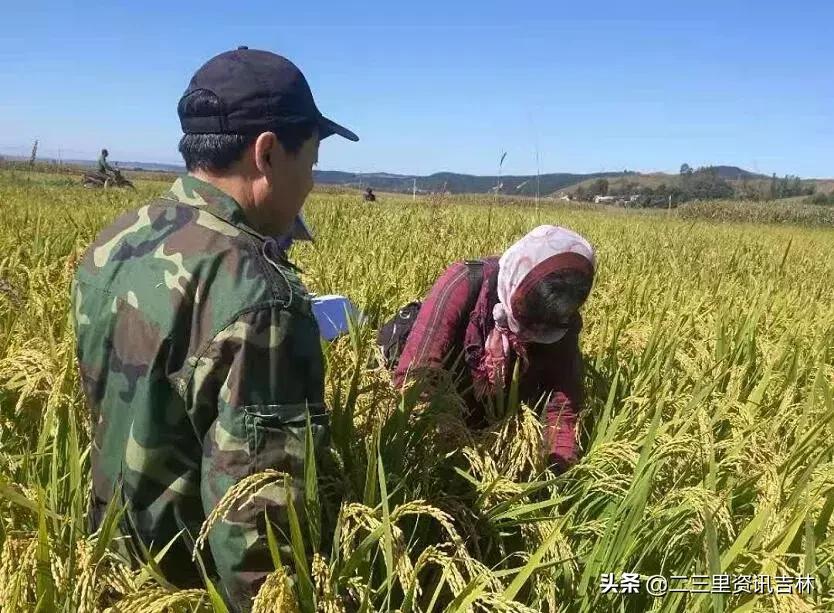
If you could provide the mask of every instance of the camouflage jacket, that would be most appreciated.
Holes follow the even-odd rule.
[[[174,541],[161,566],[169,580],[180,586],[200,584],[200,575],[191,560],[194,540],[203,522],[227,490],[244,477],[270,467],[287,473],[302,487],[306,418],[309,411],[317,448],[328,445],[329,423],[323,408],[323,361],[318,328],[307,292],[282,251],[247,225],[241,207],[227,194],[191,176],[184,176],[161,198],[119,218],[99,235],[83,258],[73,284],[73,309],[81,383],[93,418],[91,528],[97,528],[107,504],[114,494],[128,510],[119,528],[133,556],[142,559],[140,543],[154,552]],[[272,568],[265,538],[264,509],[287,535],[284,488],[273,487],[263,491],[252,504],[231,514],[209,532],[209,547],[199,552],[209,568],[215,568],[232,608],[246,611],[261,581]]]

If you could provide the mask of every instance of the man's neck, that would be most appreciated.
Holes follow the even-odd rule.
[[[254,199],[251,188],[247,182],[239,176],[227,175],[219,175],[207,172],[199,169],[190,172],[191,175],[200,180],[210,184],[233,198],[243,210],[247,217],[251,215],[250,211],[254,208]]]
[[[252,182],[244,175],[237,173],[217,174],[197,169],[189,173],[194,177],[209,184],[222,191],[235,200],[243,212],[248,225],[257,232],[267,235],[277,234],[274,229],[269,211],[257,205]]]

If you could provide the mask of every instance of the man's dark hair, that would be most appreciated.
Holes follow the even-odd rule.
[[[522,325],[526,323],[555,328],[562,327],[566,325],[571,317],[586,300],[590,292],[592,284],[592,278],[582,272],[574,270],[563,270],[549,274],[529,289],[523,299],[521,312],[517,316]]]
[[[107,149],[103,149],[102,148],[101,153],[104,156],[108,156],[109,154],[108,150]]]
[[[197,169],[216,172],[228,169],[243,156],[244,151],[257,139],[258,134],[210,134],[184,134],[179,143],[179,150],[189,171]],[[303,143],[313,135],[318,126],[310,120],[278,127],[272,130],[287,152],[294,155],[299,152]],[[192,116],[209,116],[221,113],[221,102],[215,94],[206,90],[199,90],[179,101],[179,113],[186,112]]]

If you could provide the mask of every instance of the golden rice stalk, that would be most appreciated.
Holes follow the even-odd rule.
[[[488,592],[484,592],[477,600],[475,604],[477,608],[488,613],[540,613],[539,609],[529,607],[519,602],[507,600],[501,596]]]
[[[418,579],[419,573],[430,564],[436,565],[443,569],[445,578],[453,594],[458,594],[465,589],[467,582],[457,565],[454,556],[447,552],[448,547],[431,545],[425,548],[418,557],[414,565],[413,573],[405,587],[406,590],[414,588],[416,597],[422,592]]]
[[[330,568],[321,554],[315,553],[312,563],[312,575],[317,595],[317,610],[321,613],[345,613],[346,609],[340,596],[333,591]]]
[[[473,447],[466,447],[461,450],[463,455],[468,461],[474,475],[485,482],[489,481],[493,481],[499,477],[499,470],[490,454],[483,453],[480,449]]]
[[[413,574],[413,565],[408,552],[405,535],[401,529],[397,525],[392,525],[393,549],[395,571],[401,585],[405,584],[410,576]]]
[[[543,468],[542,439],[542,423],[536,414],[526,406],[522,405],[517,413],[510,416],[495,433],[494,449],[499,451],[496,460],[502,472],[508,479],[515,480],[523,475],[536,474]]]
[[[380,519],[376,517],[373,510],[360,504],[348,504],[343,516],[345,536],[342,542],[343,553],[347,557],[352,550],[360,530],[371,532],[383,524]],[[391,519],[391,530],[395,572],[403,584],[414,570],[408,555],[404,532]]]
[[[210,611],[207,591],[200,589],[194,589],[170,591],[164,588],[158,587],[143,590],[126,597],[113,606],[106,609],[105,613],[190,613],[194,611]]]
[[[93,613],[99,610],[99,605],[103,595],[106,591],[112,596],[124,596],[136,592],[135,578],[136,574],[124,565],[122,561],[106,552],[103,558],[95,565],[92,560],[93,543],[86,539],[77,542],[76,555],[76,569],[75,586],[72,593],[72,600],[78,613]]]
[[[370,598],[371,589],[366,578],[355,575],[347,579],[347,591],[353,602],[363,602]]]
[[[359,503],[349,503],[343,505],[340,513],[342,517],[343,533],[343,537],[341,541],[342,551],[343,555],[347,556],[351,553],[353,543],[358,533],[361,529],[371,532],[381,525],[381,521],[375,517],[374,511],[368,507]]]
[[[399,402],[400,392],[390,384],[390,374],[383,370],[364,370],[362,380],[362,387],[357,398],[354,416],[354,423],[358,432],[365,436],[369,436],[388,418]]]
[[[444,529],[456,547],[463,547],[463,542],[455,527],[451,516],[447,513],[429,504],[423,500],[413,500],[397,506],[391,513],[390,517],[392,522],[396,522],[400,518],[410,515],[423,515],[428,516],[436,520]]]
[[[504,587],[500,579],[496,577],[489,567],[479,560],[472,557],[466,552],[458,552],[458,560],[466,569],[471,580],[477,577],[482,577],[486,579],[486,585],[487,589],[496,592],[500,592]]]
[[[430,546],[423,550],[416,560],[413,570],[407,582],[403,584],[405,589],[414,588],[416,596],[422,592],[418,577],[421,571],[431,564],[438,566],[443,570],[443,575],[453,595],[457,595],[464,591],[470,580],[480,577],[487,579],[487,590],[498,594],[503,588],[501,581],[484,565],[468,555],[465,550],[458,549],[450,544],[443,544],[438,546]]]
[[[554,531],[558,529],[559,522],[556,520],[541,520],[535,522],[527,523],[522,525],[522,533],[528,542],[527,551],[536,551],[541,545]],[[560,529],[558,538],[555,538],[552,544],[544,553],[543,561],[552,561],[561,559],[566,560],[573,558],[573,552],[569,540]],[[576,562],[573,561],[569,563],[576,569]]]
[[[10,611],[19,610],[25,610],[36,603],[34,599],[37,563],[36,559],[37,537],[25,537],[21,538],[7,535],[0,556],[0,603]]]
[[[391,515],[392,521],[407,515],[425,515],[433,518],[443,527],[449,537],[455,553],[455,559],[465,567],[471,577],[482,574],[490,578],[489,585],[496,590],[500,588],[500,581],[494,579],[488,568],[470,555],[465,546],[463,541],[454,525],[452,517],[447,513],[421,500],[407,502],[395,508]]]
[[[209,532],[216,522],[225,520],[228,513],[234,509],[239,510],[248,504],[265,488],[287,477],[286,473],[272,469],[267,470],[251,475],[243,479],[230,488],[220,500],[202,525],[197,540],[196,538],[193,556],[195,560],[198,552],[203,546]]]
[[[462,453],[469,463],[473,475],[481,480],[476,487],[478,492],[485,495],[482,502],[483,506],[487,508],[497,503],[508,499],[523,492],[522,486],[502,474],[495,460],[489,453],[485,445],[483,449],[479,447],[466,447],[462,449]]]
[[[775,613],[813,613],[826,610],[832,610],[827,606],[820,607],[813,603],[807,601],[797,594],[773,594],[765,596],[762,606],[762,610],[771,611]]]
[[[106,555],[108,562],[107,569],[99,573],[104,575],[104,581],[107,588],[118,594],[126,594],[131,593],[137,589],[136,580],[138,573],[130,570],[121,560],[115,559],[111,559]]]
[[[18,395],[14,410],[15,414],[19,414],[27,400],[40,398],[46,400],[52,391],[57,388],[59,379],[56,375],[60,370],[58,361],[45,342],[40,339],[32,339],[24,346],[9,350],[6,358],[0,361],[0,379],[3,388]]]
[[[291,586],[291,581],[283,564],[267,576],[253,602],[252,613],[299,613],[298,604]]]
[[[98,598],[98,590],[96,584],[97,575],[95,566],[92,561],[92,546],[88,540],[82,539],[77,544],[76,562],[78,575],[73,593],[73,599],[76,609],[79,613],[94,613]]]

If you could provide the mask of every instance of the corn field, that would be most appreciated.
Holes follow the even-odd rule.
[[[744,224],[722,225],[660,213],[635,214],[540,205],[387,197],[366,204],[355,194],[314,193],[305,208],[317,242],[292,248],[311,292],[348,294],[368,320],[324,349],[333,433],[333,463],[317,467],[318,478],[305,483],[319,528],[292,522],[291,535],[269,533],[275,567],[254,603],[254,611],[505,611],[509,612],[834,611],[834,299],[834,231],[822,229]],[[85,516],[90,486],[90,424],[77,381],[68,289],[78,259],[97,232],[118,214],[168,189],[165,183],[139,181],[137,193],[85,190],[63,175],[0,172],[0,606],[3,611],[130,612],[225,611],[210,576],[203,589],[175,590],[152,562],[132,569],[111,545],[119,510],[111,507],[99,533],[88,534]],[[422,296],[446,266],[458,259],[497,254],[541,222],[566,226],[585,235],[598,250],[598,274],[584,314],[581,344],[586,366],[586,403],[578,435],[583,452],[578,465],[557,476],[542,465],[537,408],[513,402],[484,429],[468,429],[452,381],[442,382],[427,402],[395,391],[375,358],[374,327],[407,301]],[[244,503],[259,488],[284,485],[283,474],[268,471],[240,484],[222,503],[224,509]],[[695,590],[695,577],[733,577],[728,590]],[[654,575],[669,579],[669,593],[653,596],[646,588]],[[280,560],[276,543],[289,539],[294,560]],[[624,573],[634,573],[640,589],[626,590]],[[203,528],[224,519],[221,508]],[[619,590],[603,587],[612,574]]]

